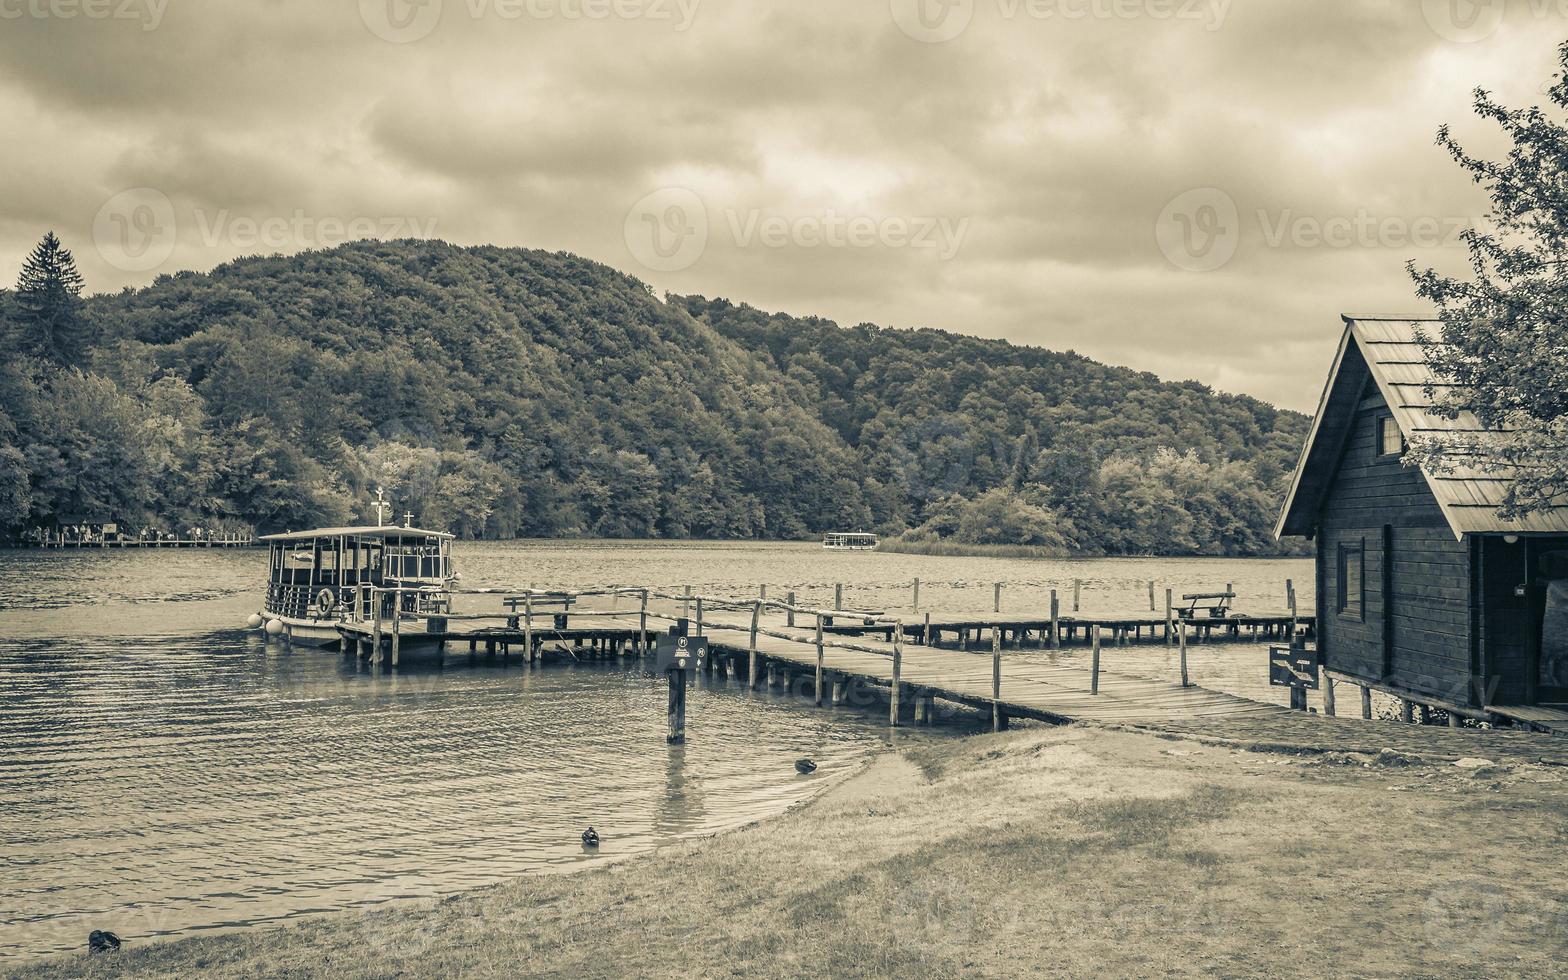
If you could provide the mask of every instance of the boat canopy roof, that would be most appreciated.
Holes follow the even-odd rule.
[[[447,532],[395,525],[365,525],[313,529],[260,536],[258,540],[272,542],[303,541],[321,538],[331,538],[351,536],[389,538],[430,538],[451,539],[455,536]]]

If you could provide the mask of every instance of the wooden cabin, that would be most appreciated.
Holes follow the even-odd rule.
[[[1432,413],[1426,385],[1436,383],[1415,337],[1419,328],[1436,337],[1438,322],[1345,317],[1345,330],[1275,532],[1315,540],[1318,647],[1322,663],[1331,675],[1462,716],[1554,727],[1568,726],[1568,507],[1509,522],[1497,514],[1508,478],[1469,470],[1434,474],[1401,463],[1407,440],[1418,436],[1480,427],[1473,415],[1448,420]]]

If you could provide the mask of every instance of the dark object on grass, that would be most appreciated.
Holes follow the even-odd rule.
[[[586,847],[598,847],[600,842],[600,837],[596,830],[591,826],[581,834],[582,843]]]
[[[795,761],[795,767],[798,773],[803,774],[809,774],[813,772],[817,769],[817,765],[809,758],[802,758]]]
[[[89,934],[88,945],[89,953],[93,954],[117,951],[121,945],[121,940],[115,933],[106,931],[94,930]]]

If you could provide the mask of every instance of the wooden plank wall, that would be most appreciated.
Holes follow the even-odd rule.
[[[1323,616],[1317,626],[1321,647],[1334,669],[1465,704],[1473,700],[1470,679],[1469,548],[1456,540],[1419,471],[1402,466],[1397,456],[1379,456],[1377,424],[1388,408],[1375,386],[1368,385],[1352,422],[1334,478],[1324,502],[1321,525],[1322,547]],[[1364,558],[1364,600],[1360,617],[1338,613],[1339,580],[1338,551],[1342,543],[1362,545]]]

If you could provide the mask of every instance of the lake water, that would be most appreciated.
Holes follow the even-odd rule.
[[[569,870],[774,815],[845,776],[884,745],[974,730],[962,712],[934,731],[888,730],[878,711],[815,708],[806,702],[722,680],[702,681],[689,698],[687,745],[665,745],[665,686],[628,661],[533,669],[450,656],[446,665],[375,674],[337,653],[269,644],[241,624],[259,604],[266,560],[260,551],[0,551],[0,962],[82,948],[92,928],[109,929],[134,942],[450,893],[529,872]],[[1309,560],[1174,559],[1043,561],[823,552],[817,545],[635,542],[460,543],[455,549],[466,587],[587,587],[620,584],[743,596],[797,592],[802,602],[831,603],[835,581],[847,583],[846,606],[907,607],[912,578],[920,577],[922,608],[989,611],[994,581],[1005,581],[1003,609],[1045,609],[1053,587],[1069,609],[1073,579],[1082,579],[1084,610],[1148,608],[1147,583],[1203,592],[1234,582],[1240,609],[1284,609],[1284,580],[1294,578],[1303,611],[1313,607]],[[1195,682],[1277,702],[1257,646],[1217,644],[1191,650]],[[1108,653],[1106,667],[1173,677],[1174,659],[1161,645]],[[590,822],[605,836],[600,853],[585,853],[577,837]],[[806,754],[820,765],[812,777],[796,775],[791,761]]]

